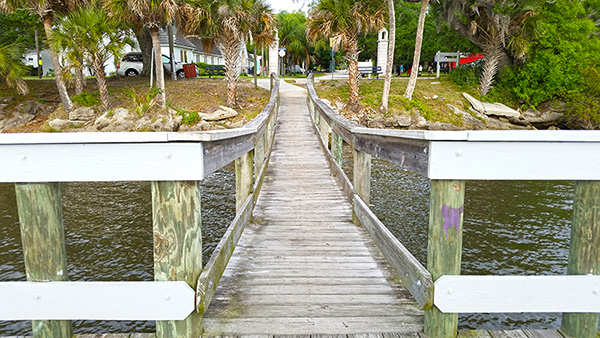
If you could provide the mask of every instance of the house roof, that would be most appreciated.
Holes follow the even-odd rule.
[[[191,49],[196,49],[196,46],[192,43],[182,34],[175,28],[174,29],[174,37],[173,44],[174,46],[186,48]],[[161,45],[168,45],[169,44],[167,30],[165,29],[160,29],[160,41]]]
[[[196,51],[204,53],[207,53],[216,55],[220,55],[222,54],[220,50],[215,46],[217,45],[213,45],[210,50],[206,50],[204,43],[204,39],[196,37],[187,37],[188,41],[195,45],[196,49]]]

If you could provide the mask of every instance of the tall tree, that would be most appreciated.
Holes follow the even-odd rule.
[[[160,40],[159,29],[171,23],[176,17],[180,8],[180,3],[175,0],[140,0],[136,1],[122,0],[107,0],[105,6],[108,12],[122,22],[135,23],[148,29],[150,34],[154,51],[154,58],[156,74],[156,85],[160,92],[156,103],[164,108],[166,106],[165,83]]]
[[[373,31],[377,31],[383,27],[386,7],[382,1],[372,0],[319,0],[315,6],[311,9],[307,23],[307,35],[310,40],[315,41],[323,38],[332,40],[334,49],[342,49],[346,51],[346,58],[348,62],[349,76],[349,109],[357,113],[360,109],[359,97],[358,70],[358,36]]]
[[[11,11],[18,9],[27,9],[33,14],[38,15],[41,19],[48,40],[52,34],[53,26],[53,21],[56,13],[65,13],[75,8],[82,3],[78,0],[0,0],[0,9]],[[63,73],[57,50],[50,47],[50,52],[54,69],[55,79],[59,94],[64,108],[68,111],[72,110],[73,104],[68,93],[63,77]]]
[[[225,0],[219,1],[201,0],[195,11],[185,14],[183,29],[186,33],[200,36],[215,43],[223,53],[226,68],[225,79],[227,83],[227,106],[232,107],[236,106],[237,88],[237,82],[239,75],[241,49],[245,47],[245,42],[254,39],[272,41],[274,38],[272,34],[275,22],[269,5],[263,0]]]
[[[392,71],[394,60],[394,54],[396,34],[396,22],[394,4],[394,0],[388,0],[389,31],[389,43],[387,53],[386,68],[384,84],[380,109],[381,112],[388,112],[389,95],[391,86],[391,81]]]
[[[56,30],[52,34],[52,42],[56,47],[65,50],[72,58],[80,60],[84,58],[88,59],[95,72],[103,110],[108,111],[111,107],[107,87],[105,69],[106,62],[111,58],[121,56],[125,45],[134,46],[134,42],[127,34],[125,25],[114,17],[109,18],[102,9],[86,6],[72,12],[60,20]]]
[[[288,12],[284,11],[277,14],[278,24],[278,30],[280,42],[280,47],[286,48],[286,52],[294,63],[295,64],[303,61],[307,69],[311,63],[311,55],[312,47],[309,43],[306,36],[306,15],[302,12]]]
[[[16,44],[4,45],[0,43],[0,78],[4,78],[7,84],[12,87],[16,87],[20,94],[28,94],[28,88],[26,84],[22,79],[25,69],[24,65],[20,62],[21,56],[20,46]]]
[[[428,7],[429,3],[429,0],[423,0],[421,5],[421,9],[417,29],[417,33],[416,37],[414,55],[413,59],[412,68],[409,81],[405,92],[404,97],[411,100],[416,86],[417,79],[419,72],[418,67],[419,69],[424,27]]]
[[[439,15],[443,19],[454,29],[471,40],[475,44],[482,48],[485,59],[482,76],[480,82],[482,95],[486,95],[492,87],[494,77],[500,68],[510,63],[513,58],[522,58],[528,50],[530,43],[537,34],[536,23],[534,19],[537,2],[535,0],[507,1],[450,0],[440,0],[435,8]]]

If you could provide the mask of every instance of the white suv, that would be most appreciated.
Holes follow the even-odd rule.
[[[130,77],[137,76],[142,73],[143,65],[143,56],[141,52],[133,52],[125,54],[121,62],[117,66],[116,74],[119,76],[126,76]],[[183,69],[183,65],[181,62],[175,61],[175,68],[177,76],[181,78],[186,77]],[[165,68],[170,72],[171,70],[170,58],[166,55],[162,55],[162,60]]]

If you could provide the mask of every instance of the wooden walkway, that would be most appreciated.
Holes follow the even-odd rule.
[[[352,207],[331,176],[326,160],[319,146],[317,137],[312,128],[306,105],[306,93],[301,89],[282,82],[280,113],[272,156],[265,182],[254,212],[254,222],[247,226],[205,316],[204,324],[207,335],[223,335],[340,334],[421,332],[423,324],[423,315],[410,295],[399,282],[364,229],[352,224]]]

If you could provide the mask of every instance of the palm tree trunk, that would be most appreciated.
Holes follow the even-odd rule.
[[[481,89],[480,90],[482,95],[486,95],[491,90],[494,77],[498,71],[500,61],[502,57],[503,52],[501,43],[497,42],[491,42],[483,48],[483,53],[485,58],[485,62],[483,66],[480,82]]]
[[[140,50],[141,50],[143,59],[143,66],[141,76],[149,76],[151,71],[152,49],[152,39],[147,28],[143,27],[139,31],[135,31],[136,38],[138,42]]]
[[[99,90],[101,105],[102,103],[102,108],[104,112],[109,111],[111,107],[109,95],[107,89],[106,77],[104,67],[102,63],[98,61],[94,61],[93,65],[96,76],[97,85]]]
[[[359,56],[357,38],[353,38],[349,43],[349,47],[347,53],[349,76],[348,85],[349,83],[349,99],[348,103],[350,111],[357,113],[360,109],[359,99],[358,62],[358,54]]]
[[[412,101],[412,98],[416,84],[418,74],[418,70],[420,62],[420,58],[422,45],[424,26],[425,19],[427,11],[429,0],[423,0],[418,23],[416,41],[413,61],[411,75],[405,92],[404,97]]]
[[[66,111],[71,111],[73,107],[73,104],[68,94],[68,92],[63,79],[62,68],[59,61],[59,57],[57,52],[54,48],[50,48],[50,52],[54,69],[55,81],[57,86],[61,101]],[[51,17],[48,16],[43,19],[43,23],[46,35],[48,40],[50,39],[52,32],[52,26]]]
[[[157,104],[161,107],[166,107],[165,83],[163,67],[161,48],[160,40],[159,35],[159,31],[158,27],[150,27],[150,33],[154,50],[154,56],[156,76],[156,84],[157,88],[161,91],[157,98]]]
[[[224,43],[222,43],[226,70],[225,75],[225,79],[227,83],[227,100],[226,102],[227,106],[232,108],[236,106],[237,86],[238,72],[238,68],[240,64],[240,42],[235,38],[224,36]]]
[[[388,112],[389,98],[390,91],[394,57],[395,41],[395,19],[394,0],[388,0],[389,24],[389,42],[387,54],[387,59],[382,100],[380,111],[385,113]]]
[[[79,64],[79,66],[75,68],[75,95],[81,94],[84,91],[85,87],[85,77],[83,73],[83,59],[84,58],[80,57],[76,59]]]

